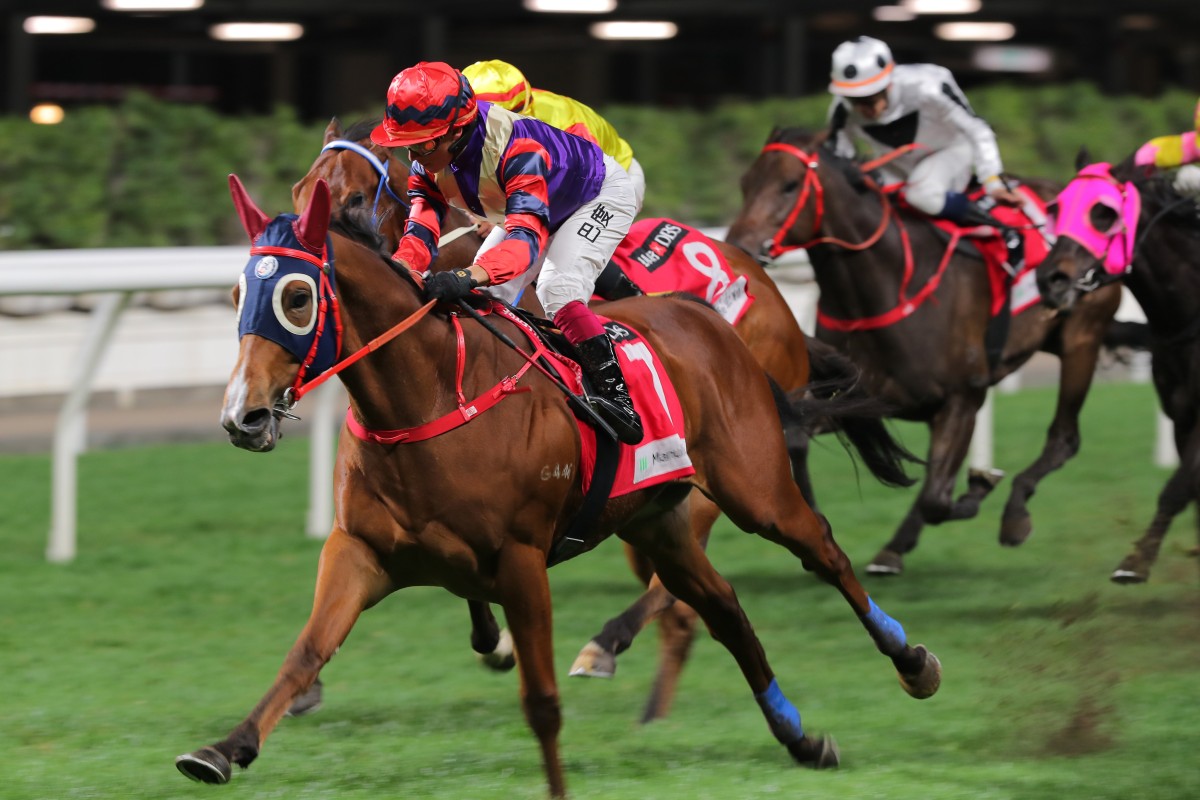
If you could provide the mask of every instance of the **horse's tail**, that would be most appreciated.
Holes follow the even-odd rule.
[[[1104,334],[1102,341],[1103,347],[1111,351],[1122,349],[1137,351],[1149,350],[1153,341],[1148,323],[1133,321],[1120,321],[1114,320],[1109,325]]]
[[[809,337],[808,348],[812,381],[805,387],[786,394],[772,382],[777,404],[785,426],[794,424],[809,435],[830,430],[835,433],[849,452],[856,451],[871,473],[882,483],[889,486],[904,487],[913,485],[918,480],[907,473],[905,464],[925,464],[922,460],[897,441],[883,420],[892,410],[890,405],[869,394],[861,385],[861,372],[854,363],[830,346]]]

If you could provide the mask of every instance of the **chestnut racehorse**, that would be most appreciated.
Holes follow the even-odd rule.
[[[946,238],[921,215],[897,210],[881,189],[866,179],[856,163],[840,157],[825,145],[825,133],[777,128],[742,180],[744,204],[726,239],[754,254],[766,256],[768,250],[808,247],[824,312],[844,320],[894,320],[889,324],[837,331],[818,324],[817,337],[844,352],[861,368],[870,391],[892,404],[897,417],[925,422],[931,430],[926,479],[915,502],[895,534],[867,567],[872,574],[901,574],[904,555],[915,548],[923,526],[973,517],[1002,472],[972,472],[966,493],[954,499],[956,479],[970,444],[976,416],[989,388],[1042,350],[1060,357],[1061,377],[1057,406],[1044,449],[1035,462],[1016,477],[1001,521],[1000,544],[1015,546],[1024,542],[1034,528],[1026,505],[1040,480],[1075,454],[1080,446],[1078,415],[1091,383],[1102,341],[1120,301],[1120,288],[1109,286],[1086,297],[1070,318],[1054,317],[1035,304],[1013,317],[999,360],[990,364],[985,347],[991,300],[988,277],[978,254],[965,247],[948,253]],[[1048,200],[1057,187],[1027,182]]]
[[[567,795],[557,740],[562,720],[553,662],[548,556],[583,501],[582,435],[567,399],[525,355],[459,313],[431,313],[417,279],[374,250],[330,230],[328,186],[319,180],[302,215],[265,216],[231,175],[233,201],[253,246],[236,294],[239,313],[239,351],[220,418],[234,445],[256,452],[270,451],[277,442],[280,420],[314,382],[338,373],[351,398],[347,424],[340,437],[335,472],[337,507],[334,525],[322,548],[311,615],[263,699],[224,739],[176,758],[177,769],[197,781],[226,783],[235,764],[248,767],[295,698],[307,689],[347,636],[359,614],[401,587],[435,584],[469,600],[502,605],[517,649],[523,711],[539,743],[551,796]],[[677,392],[692,473],[611,499],[583,532],[588,548],[615,532],[652,560],[664,587],[696,610],[737,662],[773,733],[796,761],[816,767],[835,766],[839,756],[831,738],[805,734],[796,708],[787,700],[731,587],[714,569],[690,531],[687,506],[695,488],[713,500],[735,525],[783,546],[842,594],[881,652],[891,659],[908,694],[928,698],[940,684],[940,663],[926,648],[909,646],[903,628],[879,608],[860,584],[825,519],[811,510],[792,478],[775,395],[764,372],[728,324],[708,307],[685,298],[634,298],[605,306],[606,317],[642,334],[663,368],[648,366]],[[491,324],[513,340],[536,346],[517,322],[495,313]],[[551,481],[545,465],[562,465]]]
[[[1172,185],[1173,175],[1145,172],[1128,159],[1114,168],[1102,163],[1088,166],[1061,192],[1057,206],[1058,241],[1037,271],[1043,302],[1072,316],[1091,293],[1120,280],[1129,288],[1146,315],[1151,334],[1152,375],[1162,409],[1174,424],[1174,439],[1181,462],[1158,496],[1156,513],[1144,535],[1110,576],[1115,583],[1146,582],[1171,522],[1191,501],[1200,501],[1200,239],[1200,225],[1196,197],[1179,193]]]
[[[409,171],[401,158],[372,143],[368,135],[378,120],[356,123],[344,131],[336,118],[326,127],[322,150],[306,174],[292,189],[297,212],[305,206],[318,179],[329,183],[335,214],[345,213],[353,223],[381,234],[383,252],[392,253],[403,234],[407,211],[394,187],[405,187]],[[631,567],[650,590],[624,612],[608,621],[579,654],[569,673],[575,676],[610,677],[616,669],[616,655],[628,648],[640,630],[660,613],[660,663],[642,718],[645,722],[666,715],[694,636],[695,614],[683,604],[677,604],[653,577],[653,566],[626,545]],[[755,299],[734,327],[764,370],[786,392],[803,391],[810,381],[810,348],[788,304],[761,266],[738,247],[710,239],[708,245],[721,253],[735,275],[747,278],[747,293]],[[831,348],[814,343],[811,370],[825,396],[837,393],[838,401],[827,406],[872,473],[885,484],[907,486],[914,482],[903,470],[903,460],[914,460],[896,444],[880,420],[882,405],[865,399],[854,367]],[[488,608],[471,605],[472,645],[490,667],[509,668],[513,663],[506,641]],[[469,234],[440,249],[434,269],[451,269],[470,264],[480,243],[480,236]],[[697,492],[690,504],[692,531],[703,547],[720,512],[713,502]],[[792,460],[793,473],[811,505],[813,497],[802,450]],[[459,217],[446,220],[446,229],[470,224],[459,211]],[[302,701],[306,706],[318,701],[311,695]]]

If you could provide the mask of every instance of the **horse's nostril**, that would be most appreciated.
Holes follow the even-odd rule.
[[[271,414],[269,410],[264,408],[260,408],[246,414],[238,427],[242,431],[248,433],[256,433],[264,429],[271,419]]]

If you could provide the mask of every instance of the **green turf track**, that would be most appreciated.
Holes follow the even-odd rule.
[[[1084,449],[1064,470],[1049,477],[1032,503],[1036,533],[1017,551],[997,546],[998,519],[1009,485],[1003,482],[976,520],[929,529],[901,579],[866,579],[877,602],[943,658],[942,692],[928,702],[911,700],[835,591],[815,580],[779,548],[721,525],[709,547],[714,562],[735,586],[785,692],[800,709],[807,730],[834,733],[844,756],[840,770],[822,773],[794,767],[771,737],[731,657],[706,636],[697,644],[671,719],[645,728],[635,724],[654,668],[655,642],[650,632],[623,656],[614,681],[562,680],[563,749],[569,789],[577,800],[796,798],[1030,800],[1183,800],[1200,797],[1200,602],[1192,511],[1178,519],[1148,586],[1113,586],[1107,576],[1148,521],[1166,472],[1152,466],[1154,399],[1147,386],[1097,385],[1083,414]],[[337,798],[541,798],[545,790],[537,750],[518,705],[515,676],[484,673],[468,650],[466,604],[438,589],[405,589],[365,615],[326,672],[326,704],[316,715],[282,721],[253,766],[222,788],[189,783],[171,765],[176,755],[220,739],[264,693],[307,614],[319,543],[305,538],[307,442],[294,436],[266,456],[205,443],[87,453],[80,459],[79,558],[66,566],[45,563],[50,459],[43,456],[0,456],[0,798],[67,800],[74,798]],[[860,570],[890,535],[913,495],[856,479],[847,458],[830,439],[814,455],[815,484],[839,542]],[[558,675],[602,621],[633,598],[636,587],[615,540],[553,571]],[[1038,453],[1054,402],[1053,391],[1033,390],[997,399],[996,463],[1012,475]],[[904,424],[897,429],[911,447],[924,449],[923,430]]]

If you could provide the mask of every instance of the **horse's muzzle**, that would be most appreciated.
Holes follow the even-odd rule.
[[[279,438],[279,420],[268,408],[258,408],[241,415],[231,413],[228,409],[222,414],[221,425],[228,433],[230,441],[234,446],[254,452],[268,452],[274,448]]]
[[[1067,272],[1055,265],[1047,270],[1045,266],[1037,272],[1037,284],[1043,305],[1064,312],[1070,311],[1078,297],[1074,279]]]

